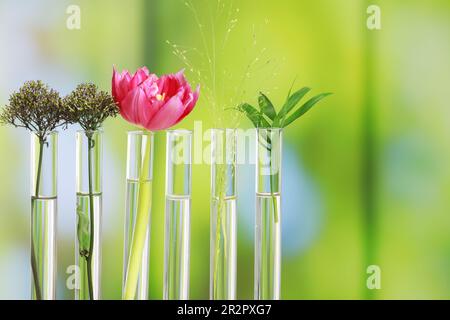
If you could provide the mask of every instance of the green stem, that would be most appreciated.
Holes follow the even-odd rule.
[[[93,289],[92,266],[92,261],[94,241],[94,208],[93,197],[92,174],[92,157],[91,153],[94,146],[94,141],[91,136],[87,134],[88,142],[88,177],[89,199],[89,220],[90,229],[89,246],[89,250],[88,254],[86,258],[87,262],[86,267],[87,267],[88,287],[90,300],[94,300]]]
[[[213,274],[214,279],[213,298],[218,300],[218,279],[219,259],[221,247],[220,244],[220,235],[222,215],[223,207],[224,203],[224,199],[221,191],[219,191],[219,196],[217,200],[218,201],[217,205],[216,226],[215,248],[214,271],[214,276]],[[224,184],[219,182],[219,187]]]
[[[275,223],[278,223],[279,218],[278,215],[278,209],[277,200],[275,194],[275,185],[277,182],[275,178],[275,174],[271,174],[270,183],[271,194],[273,202],[274,214],[274,219]],[[273,164],[269,165],[272,166],[272,165]],[[272,170],[272,168],[269,169]]]
[[[258,140],[261,145],[267,150],[270,155],[269,169],[270,171],[270,187],[271,195],[273,203],[274,215],[274,219],[275,223],[277,223],[279,219],[278,214],[278,209],[277,200],[275,194],[275,184],[277,184],[277,179],[275,179],[275,174],[273,174],[272,165],[272,140],[268,134],[266,137],[262,137],[264,136],[258,134]],[[278,170],[276,174],[279,174]]]
[[[272,149],[273,151],[272,145],[272,141],[268,135],[267,138],[267,149],[270,155],[270,161],[269,165],[270,175],[270,189],[273,203],[274,215],[274,219],[275,223],[277,223],[279,219],[278,214],[278,209],[277,200],[275,194],[275,185],[279,181],[275,178],[279,176],[279,171],[278,173],[279,167],[276,173],[273,172],[272,163]]]
[[[150,136],[148,136],[142,165],[139,180],[139,186],[138,203],[133,235],[129,256],[123,298],[127,300],[131,300],[135,298],[136,291],[138,283],[138,279],[140,268],[142,261],[143,251],[146,237],[149,218],[149,213],[152,199],[151,198],[152,189],[147,177],[150,164],[150,153],[151,141]]]
[[[225,221],[226,217],[226,205],[225,203],[226,191],[225,191],[227,182],[226,179],[226,165],[222,164],[217,164],[216,167],[217,167],[215,185],[216,183],[215,189],[218,190],[217,205],[216,224],[215,247],[214,269],[213,280],[213,299],[223,299],[227,297],[220,296],[220,291],[218,286],[219,276],[219,263],[220,253],[222,249],[223,251],[225,264],[227,260],[227,241]],[[222,234],[223,238],[223,249],[222,248],[220,239]],[[222,272],[222,281],[225,276],[224,272]]]
[[[35,251],[35,246],[33,234],[32,233],[31,242],[31,265],[32,269],[34,286],[36,298],[38,300],[42,300],[41,290],[38,271],[37,265],[37,261]],[[43,153],[44,139],[39,137],[39,156],[37,172],[36,181],[35,191],[35,195],[32,199],[32,212],[35,212],[36,199],[39,198],[39,194],[40,180],[42,168]],[[34,219],[34,217],[31,218]]]
[[[218,279],[219,257],[220,251],[220,222],[221,216],[220,212],[221,212],[220,204],[222,200],[218,198],[218,206],[216,220],[216,228],[215,247],[215,251],[214,272],[214,280],[213,297],[214,299],[218,299],[218,289],[217,285]]]

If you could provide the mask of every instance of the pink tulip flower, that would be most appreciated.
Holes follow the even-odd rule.
[[[192,111],[199,97],[199,87],[193,92],[185,78],[182,70],[175,74],[164,75],[159,78],[154,74],[150,74],[146,67],[142,67],[132,76],[126,69],[120,74],[113,68],[112,85],[112,94],[119,107],[120,113],[125,120],[151,131],[163,130],[171,127],[178,123]]]

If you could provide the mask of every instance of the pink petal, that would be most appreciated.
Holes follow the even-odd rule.
[[[185,108],[178,96],[174,96],[166,103],[160,109],[149,122],[146,127],[147,129],[152,130],[161,130],[166,129],[176,124],[178,119],[183,113]]]
[[[131,78],[130,74],[127,72],[125,73],[123,73],[121,81],[120,81],[118,93],[120,101],[121,100],[123,100],[131,89],[130,90],[130,85],[129,85]]]
[[[116,102],[120,103],[120,101],[124,99],[127,94],[129,90],[128,85],[130,78],[128,71],[124,70],[121,74],[117,73],[117,72],[114,67],[113,71],[112,88],[112,94],[116,101]]]
[[[137,113],[138,122],[143,128],[153,116],[156,112],[156,109],[154,112],[153,109],[154,107],[151,102],[147,97],[147,96],[144,91],[140,86],[139,89],[139,93],[137,99],[136,97],[135,106],[135,110]]]
[[[149,77],[149,72],[147,68],[145,67],[139,68],[133,76],[130,83],[131,88],[130,89],[134,88],[139,85],[146,79]]]
[[[166,95],[166,97],[171,97],[177,94],[182,86],[181,87],[180,83],[177,78],[173,75],[165,75],[160,78],[159,78],[158,82],[159,92]]]
[[[140,84],[140,86],[144,91],[149,99],[156,96],[157,95],[159,90],[156,82],[157,78],[156,76],[152,74],[145,80]]]
[[[178,80],[178,81],[181,86],[183,86],[187,84],[187,81],[184,75],[185,68],[184,70],[184,68],[182,69],[173,76]]]
[[[116,101],[117,102],[119,102],[125,97],[128,92],[128,86],[129,76],[128,72],[124,71],[120,74],[114,69],[113,68],[112,89],[112,94]]]
[[[195,92],[193,93],[189,93],[189,96],[184,102],[186,106],[186,107],[183,113],[177,121],[178,122],[179,122],[183,119],[192,111],[198,100],[199,94],[200,86],[198,85]]]
[[[120,75],[116,72],[115,67],[113,67],[112,84],[112,95],[114,98],[116,102],[117,102],[121,101],[118,99],[118,87],[120,79]]]
[[[128,93],[126,97],[122,101],[120,105],[120,111],[122,116],[130,122],[142,126],[146,123],[141,120],[146,120],[145,110],[150,109],[150,104],[147,100],[145,94],[141,88],[137,87]]]

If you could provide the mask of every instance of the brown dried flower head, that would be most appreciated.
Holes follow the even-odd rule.
[[[65,110],[62,105],[62,100],[58,92],[48,86],[38,79],[37,81],[28,81],[20,88],[18,92],[14,92],[10,95],[9,102],[0,113],[0,123],[5,124],[10,124],[16,127],[23,127],[35,133],[41,140],[45,141],[48,134],[55,130],[57,127],[67,125]]]
[[[118,112],[118,107],[110,94],[104,91],[100,91],[96,85],[91,83],[84,83],[77,86],[75,90],[73,91],[63,99],[63,104],[67,111],[68,116],[67,120],[72,123],[79,123],[82,128],[87,132],[92,132],[99,129],[104,121],[109,117],[115,117]]]

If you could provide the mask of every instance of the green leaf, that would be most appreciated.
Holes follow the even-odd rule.
[[[239,106],[239,110],[244,113],[247,117],[253,124],[256,127],[260,126],[259,125],[261,115],[260,114],[255,108],[248,104],[246,103],[244,103]]]
[[[311,89],[307,87],[302,88],[291,95],[290,95],[285,103],[279,113],[276,117],[274,121],[274,127],[276,127],[280,125],[284,120],[284,119],[289,112],[295,107],[304,96],[307,92],[308,93]]]
[[[266,115],[269,119],[274,120],[274,119],[276,116],[276,112],[274,107],[272,103],[268,98],[268,97],[261,92],[260,92],[258,100],[261,112]]]
[[[242,103],[238,108],[241,112],[245,113],[247,117],[253,124],[256,128],[261,127],[270,127],[269,123],[264,118],[262,114],[252,106],[247,103]]]
[[[294,85],[297,79],[297,76],[296,76],[293,81],[289,90],[287,97],[287,100],[291,95],[291,93]]]
[[[284,121],[282,123],[282,127],[286,127],[287,126],[310,110],[315,104],[327,96],[331,95],[331,93],[323,93],[316,96],[315,96],[309,100],[299,108],[290,116]]]

